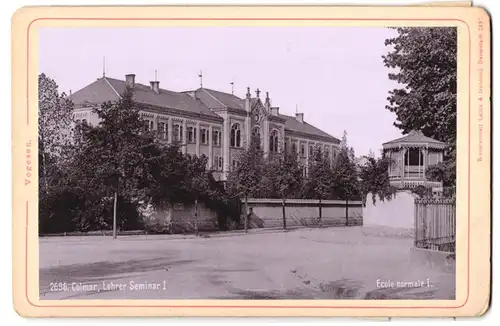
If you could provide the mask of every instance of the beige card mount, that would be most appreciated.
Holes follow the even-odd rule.
[[[490,307],[490,161],[490,19],[486,11],[459,3],[452,5],[401,7],[289,6],[48,7],[21,8],[12,18],[13,227],[13,304],[19,315],[33,317],[62,316],[356,316],[365,317],[430,316],[453,317],[481,315]]]

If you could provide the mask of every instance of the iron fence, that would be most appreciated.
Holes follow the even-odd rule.
[[[456,210],[455,199],[441,198],[423,199],[419,198],[415,200],[415,246],[418,248],[435,250],[447,252],[455,252],[456,224]]]

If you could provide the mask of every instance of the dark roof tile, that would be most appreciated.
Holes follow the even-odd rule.
[[[200,101],[193,98],[187,94],[175,92],[163,89],[160,89],[159,93],[152,92],[150,87],[142,84],[136,83],[134,87],[134,101],[148,105],[179,110],[203,115],[207,116],[221,118],[213,112],[205,105]],[[107,77],[104,77],[74,93],[71,98],[76,105],[88,102],[96,104],[102,103],[108,101],[115,101],[119,99],[118,94],[123,94],[126,87],[125,81]]]
[[[287,115],[279,114],[279,117],[286,119],[285,125],[285,129],[288,130],[311,135],[323,137],[327,138],[336,143],[340,143],[340,140],[317,128],[311,125],[306,122],[301,122],[297,121],[296,117],[289,116]]]

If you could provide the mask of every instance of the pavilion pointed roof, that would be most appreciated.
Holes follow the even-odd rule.
[[[384,149],[404,147],[426,147],[438,149],[444,149],[446,145],[445,143],[426,136],[419,130],[414,130],[404,136],[382,144]]]

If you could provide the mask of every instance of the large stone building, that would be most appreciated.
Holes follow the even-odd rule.
[[[200,155],[205,154],[209,159],[208,168],[214,171],[215,176],[224,180],[231,168],[238,165],[238,155],[251,140],[252,134],[260,137],[263,151],[267,155],[285,150],[291,150],[297,153],[302,163],[307,167],[309,158],[316,147],[320,147],[334,158],[337,152],[340,140],[305,122],[303,112],[292,116],[281,114],[278,107],[272,106],[268,92],[263,100],[258,89],[253,98],[248,87],[245,98],[240,98],[234,95],[205,88],[183,92],[177,92],[161,89],[158,81],[152,81],[149,86],[136,83],[134,74],[127,74],[124,81],[103,76],[70,96],[75,105],[74,117],[75,121],[85,121],[94,125],[98,123],[98,118],[92,111],[93,107],[107,101],[117,101],[129,85],[133,90],[134,100],[140,108],[141,116],[147,121],[149,130],[156,130],[164,141],[170,143],[174,141],[180,142],[185,153]]]

